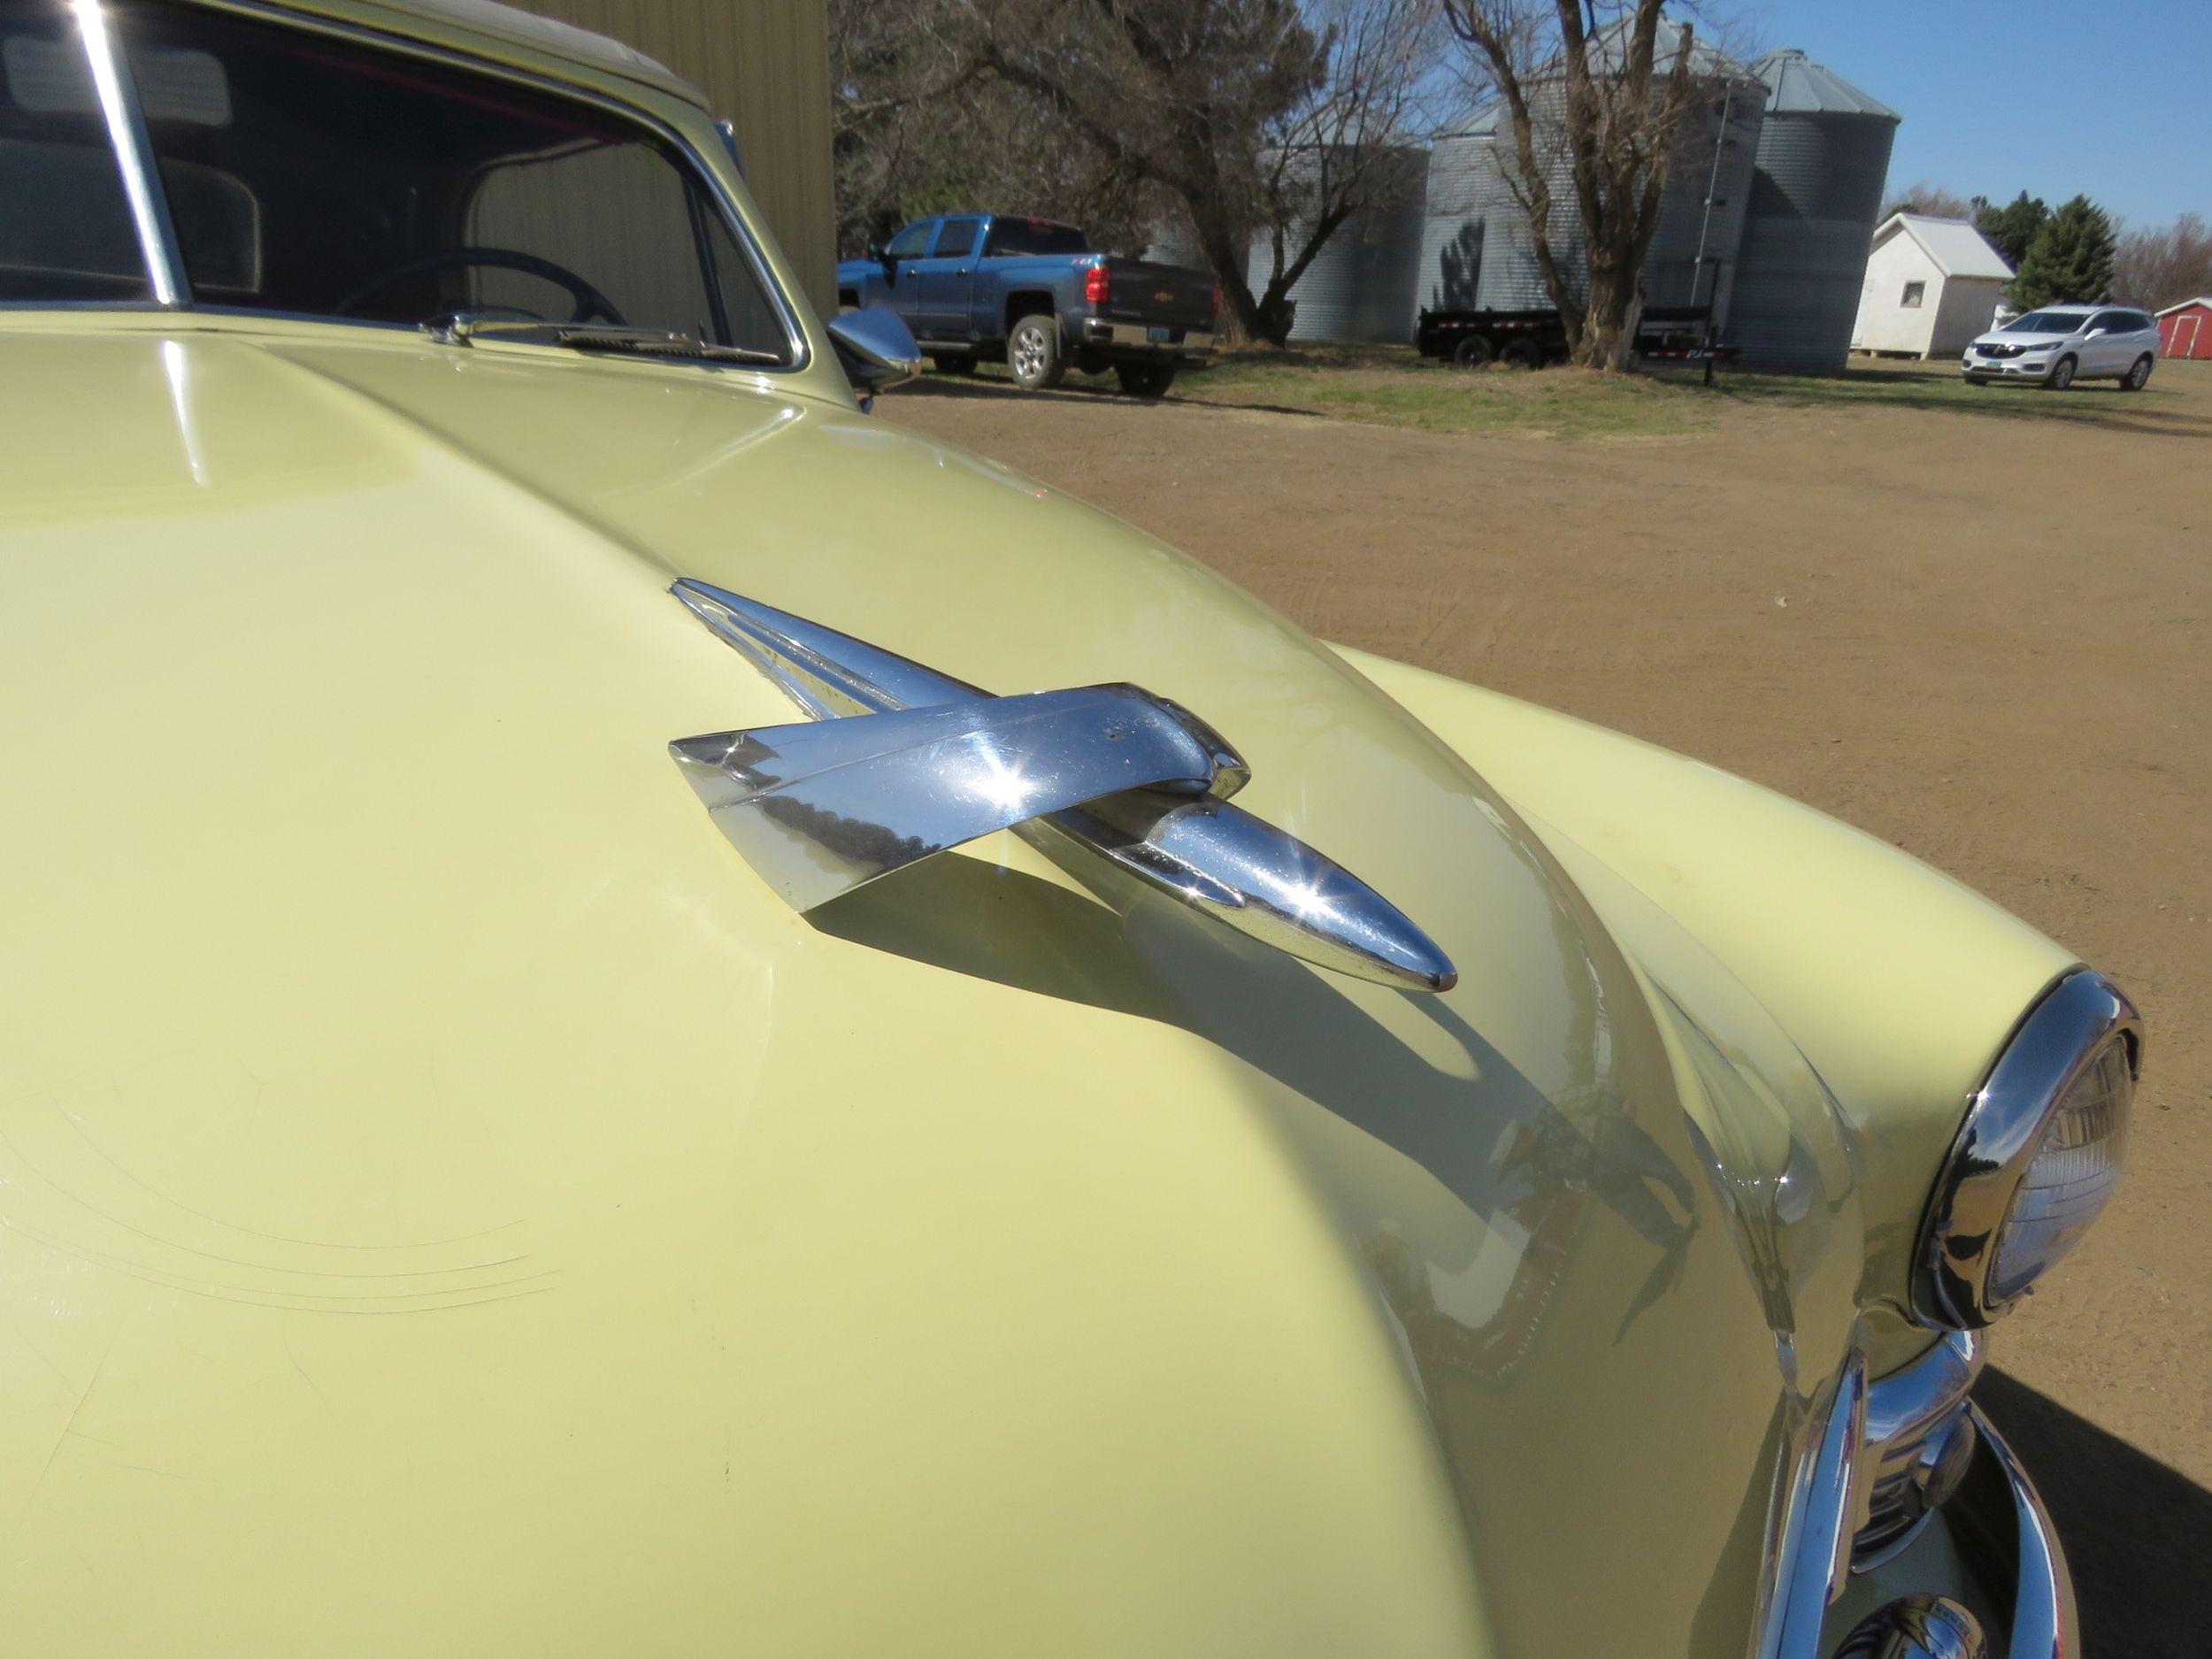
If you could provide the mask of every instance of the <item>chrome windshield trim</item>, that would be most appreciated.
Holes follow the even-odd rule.
[[[70,0],[125,192],[155,302],[163,308],[178,308],[189,303],[190,289],[126,53],[115,37],[101,0]]]
[[[2141,1022],[2134,1005],[2104,974],[2082,968],[2061,979],[2032,1007],[2005,1043],[1982,1086],[1975,1092],[1932,1196],[1920,1229],[1912,1293],[1913,1313],[1925,1325],[1955,1330],[1985,1326],[2011,1307],[1989,1301],[1988,1286],[2001,1235],[2048,1115],[2081,1072],[2115,1040],[2129,1043],[2131,1071],[2139,1074]]]
[[[812,363],[811,340],[783,286],[771,270],[757,240],[722,176],[680,128],[635,104],[568,81],[399,33],[254,0],[190,0],[198,10],[226,12],[287,27],[304,29],[490,76],[595,107],[650,132],[671,146],[705,188],[777,317],[791,355],[789,362],[747,364],[752,372],[772,374],[800,373]],[[155,243],[147,254],[158,303],[168,309],[196,309],[157,172],[151,169],[151,149],[127,63],[102,18],[100,33],[115,79],[120,116],[135,136],[128,151],[120,134],[114,138],[127,190],[133,187],[129,155],[136,156],[140,183],[151,193]],[[227,314],[277,316],[353,326],[419,327],[419,324],[228,305],[217,308]],[[81,19],[87,11],[98,12],[102,0],[67,0]],[[112,135],[117,116],[109,112],[97,61],[93,67]],[[171,296],[163,298],[165,270]],[[141,224],[142,246],[148,230]]]

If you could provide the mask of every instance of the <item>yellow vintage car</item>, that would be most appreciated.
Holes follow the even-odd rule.
[[[2076,1655],[2070,1584],[2028,1476],[1968,1400],[1988,1329],[2091,1225],[2117,1179],[2141,1039],[2126,998],[2063,949],[1889,847],[1714,770],[1498,695],[1310,639],[1199,565],[1035,481],[885,423],[862,399],[913,357],[895,325],[810,312],[697,94],[624,47],[476,0],[0,0],[0,1630],[9,1654],[81,1656],[1302,1655],[1763,1659]]]

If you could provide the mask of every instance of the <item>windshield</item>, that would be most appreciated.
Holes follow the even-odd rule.
[[[2002,332],[2058,334],[2063,334],[2077,332],[2087,313],[2051,311],[2031,311],[2004,325]]]
[[[765,282],[683,151],[655,132],[588,102],[311,31],[155,0],[111,0],[105,8],[125,44],[195,303],[411,325],[457,312],[658,328],[791,360],[791,344]],[[12,145],[0,206],[65,197],[101,172],[85,164],[100,138],[97,99],[73,31],[56,28],[53,0],[0,0],[0,58],[9,96],[0,142]],[[12,246],[26,237],[0,229],[9,299],[89,298],[84,252]]]
[[[1079,254],[1091,250],[1088,240],[1080,229],[1045,220],[1001,218],[995,220],[987,238],[985,256],[1050,256]]]

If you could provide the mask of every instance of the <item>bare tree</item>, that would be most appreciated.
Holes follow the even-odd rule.
[[[1166,211],[1157,188],[1113,165],[1091,145],[1071,142],[1057,115],[1034,95],[995,75],[976,56],[964,29],[964,0],[908,0],[895,8],[874,0],[829,0],[828,15],[839,246],[854,256],[918,217],[979,207],[1066,219],[1083,225],[1103,248],[1127,252],[1142,246]]]
[[[2123,231],[2116,251],[2112,286],[2115,296],[2149,307],[2165,307],[2212,293],[2212,227],[2198,213],[2184,213],[2170,227],[2132,228]]]
[[[1262,320],[1244,278],[1263,134],[1302,100],[1325,75],[1325,54],[1293,0],[963,0],[975,51],[997,75],[1040,97],[1073,135],[1125,173],[1156,184],[1179,204],[1203,258],[1222,285],[1230,332],[1250,339],[1263,336]]]
[[[1979,211],[1976,204],[1926,180],[1917,180],[1905,189],[1892,194],[1880,206],[1879,218],[1883,220],[1900,211],[1936,218],[1976,220]]]
[[[1420,171],[1409,163],[1408,140],[1428,127],[1424,108],[1440,32],[1433,0],[1310,0],[1305,14],[1319,33],[1326,58],[1324,75],[1265,132],[1254,202],[1255,230],[1265,241],[1269,270],[1253,300],[1262,337],[1279,342],[1287,336],[1293,319],[1289,292],[1347,221],[1371,206],[1403,200],[1420,188]]]
[[[1690,24],[1668,24],[1662,42],[1662,0],[1440,0],[1448,26],[1471,50],[1476,81],[1499,100],[1513,150],[1500,169],[1526,216],[1533,256],[1563,322],[1573,361],[1593,367],[1622,367],[1632,342],[1639,283],[1672,160],[1702,103]],[[1583,268],[1576,272],[1554,241],[1555,223],[1568,214],[1578,219]]]

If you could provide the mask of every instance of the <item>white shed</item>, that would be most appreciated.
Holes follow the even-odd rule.
[[[1882,223],[1874,233],[1852,342],[1855,350],[1926,357],[1957,354],[1978,334],[1990,328],[2005,286],[2016,273],[2001,255],[1970,221],[1898,212]]]

